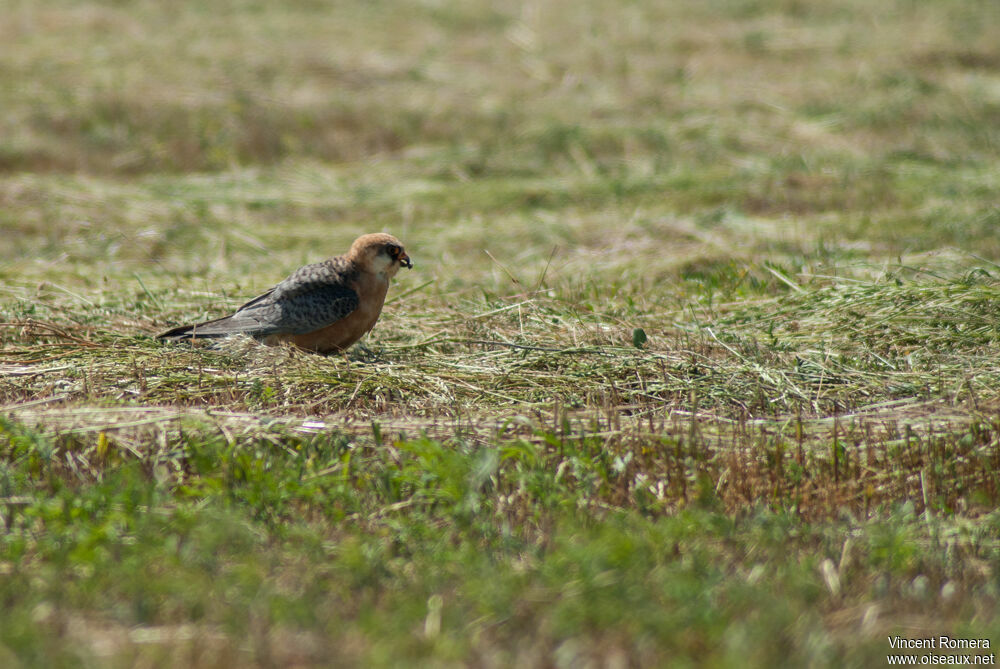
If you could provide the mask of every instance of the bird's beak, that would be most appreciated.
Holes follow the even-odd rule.
[[[409,256],[405,253],[400,256],[399,261],[401,265],[409,269],[412,269],[413,265]]]

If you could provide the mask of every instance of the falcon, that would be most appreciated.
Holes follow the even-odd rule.
[[[401,242],[390,234],[374,233],[358,237],[346,254],[300,268],[268,291],[244,304],[230,316],[197,324],[176,327],[158,335],[158,339],[174,341],[220,338],[240,334],[248,335],[270,346],[288,342],[308,351],[328,353],[346,350],[374,327],[381,313],[391,278],[403,267],[412,268],[412,263]]]

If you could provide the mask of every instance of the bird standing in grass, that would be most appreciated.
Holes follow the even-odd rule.
[[[208,338],[218,338],[239,334],[249,335],[270,345],[288,342],[307,350],[323,353],[344,351],[373,328],[382,310],[390,279],[403,267],[412,268],[412,263],[400,241],[390,234],[374,233],[358,237],[346,254],[300,268],[270,290],[246,303],[230,316],[202,323],[177,327],[160,334],[157,338],[175,341]]]

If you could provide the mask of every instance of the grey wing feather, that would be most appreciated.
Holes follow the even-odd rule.
[[[307,292],[300,292],[293,296],[274,299],[259,303],[236,313],[232,318],[250,326],[247,331],[257,336],[263,336],[271,334],[305,334],[329,325],[344,318],[356,309],[359,303],[358,295],[346,286],[323,286]]]
[[[242,306],[231,316],[190,326],[181,326],[160,334],[158,338],[218,337],[241,333],[256,337],[262,337],[272,334],[305,334],[329,325],[347,316],[359,306],[359,296],[348,285],[358,271],[345,260],[339,257],[327,261],[302,267],[270,290],[254,298]]]
[[[299,269],[273,289],[242,306],[232,317],[234,323],[247,326],[244,331],[259,336],[282,333],[303,334],[322,328],[344,318],[359,306],[359,296],[347,284],[351,273],[349,268],[337,258],[327,262],[308,265]]]

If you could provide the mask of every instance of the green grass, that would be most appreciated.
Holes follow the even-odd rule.
[[[681,658],[683,664],[864,664],[885,654],[882,638],[903,623],[931,632],[991,636],[998,631],[992,613],[997,584],[983,567],[1000,558],[995,512],[971,521],[958,514],[917,514],[913,502],[870,517],[811,523],[786,506],[727,515],[707,473],[694,471],[689,505],[663,515],[657,495],[632,484],[634,466],[606,450],[603,439],[536,433],[543,445],[519,438],[484,446],[471,438],[384,440],[332,431],[307,437],[273,426],[250,425],[229,436],[185,424],[182,436],[138,455],[103,439],[53,438],[7,424],[4,433],[10,440],[2,482],[13,507],[5,537],[5,598],[17,605],[0,637],[12,653],[40,666],[71,665],[96,652],[114,663],[278,664],[405,663],[408,659],[515,664],[632,661],[648,667]],[[101,468],[99,478],[83,475],[55,455],[72,453]],[[820,577],[828,560],[835,580]],[[933,620],[912,614],[934,607]],[[657,453],[669,463],[671,448]]]
[[[717,0],[710,2],[391,3],[65,2],[0,2],[0,275],[0,666],[884,666],[891,634],[1000,639],[1000,473],[1000,281],[1000,160],[1000,12],[993,1]],[[304,264],[344,251],[356,235],[381,229],[401,237],[417,267],[397,279],[380,322],[361,348],[330,358],[235,339],[215,349],[160,344],[150,336],[171,325],[223,314]]]

